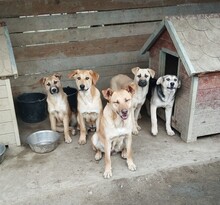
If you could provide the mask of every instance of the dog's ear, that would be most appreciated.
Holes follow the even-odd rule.
[[[129,84],[126,88],[127,91],[132,94],[132,97],[135,93],[136,87],[135,82],[134,84],[133,82]]]
[[[162,84],[164,80],[162,75],[161,77],[157,79],[156,83],[157,85]]]
[[[132,72],[135,76],[136,74],[140,68],[139,67],[135,67],[131,69]]]
[[[47,77],[42,77],[39,81],[40,84],[43,85],[45,84],[46,78]]]
[[[59,79],[61,79],[62,75],[58,73],[55,73],[54,76]]]
[[[155,71],[152,69],[149,68],[147,69],[150,74],[150,75],[153,79],[155,75]]]
[[[68,74],[68,78],[74,78],[74,77],[78,72],[80,70],[76,70],[72,71],[72,72]]]
[[[99,74],[91,70],[89,72],[92,77],[92,82],[95,86],[99,78]]]
[[[102,90],[103,97],[107,100],[109,101],[109,100],[113,93],[113,90],[110,88],[109,88],[105,90]]]
[[[181,81],[182,80],[178,79],[178,87],[176,88],[180,88],[181,86]]]

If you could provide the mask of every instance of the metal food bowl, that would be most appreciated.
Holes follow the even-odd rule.
[[[41,130],[43,131],[38,131],[33,133],[27,137],[27,142],[32,150],[37,153],[47,153],[53,151],[58,145],[58,141],[60,137],[59,133],[51,130]]]
[[[0,144],[0,165],[3,161],[5,156],[6,148],[4,144]]]

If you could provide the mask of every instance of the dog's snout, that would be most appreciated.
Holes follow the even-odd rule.
[[[56,87],[51,87],[50,89],[50,93],[53,94],[60,92],[58,91],[60,90]]]
[[[127,115],[128,111],[127,109],[123,109],[122,111],[121,109],[121,113],[124,115]]]
[[[85,85],[83,84],[81,84],[80,87],[81,90],[84,90],[85,89]]]
[[[173,82],[171,82],[170,85],[172,87],[174,87],[175,83]]]
[[[147,85],[147,81],[145,80],[139,80],[138,85],[141,87],[145,87]]]

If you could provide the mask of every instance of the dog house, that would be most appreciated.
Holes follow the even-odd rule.
[[[6,26],[4,23],[0,23],[0,78],[0,143],[2,143],[6,145],[21,145],[20,141],[18,128],[17,123],[14,106],[13,98],[11,88],[10,80],[8,77],[12,76],[17,77],[17,69],[11,44],[8,31]]]
[[[209,15],[174,16],[165,18],[157,29],[149,38],[140,51],[142,55],[149,51],[149,67],[156,71],[156,77],[167,74],[175,74],[181,79],[182,85],[176,96],[172,119],[172,125],[176,130],[180,132],[182,139],[187,142],[192,142],[197,140],[197,137],[202,136],[220,133],[220,37],[220,14],[213,14]]]

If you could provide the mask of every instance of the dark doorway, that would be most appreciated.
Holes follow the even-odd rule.
[[[165,75],[169,74],[172,75],[176,75],[177,77],[178,69],[178,57],[171,55],[167,53],[166,52],[165,63]]]

